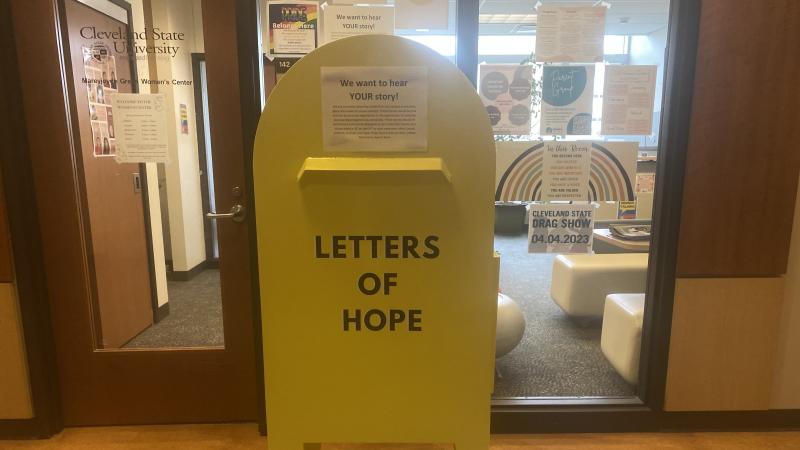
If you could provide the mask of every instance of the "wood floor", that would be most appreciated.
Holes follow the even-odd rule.
[[[196,425],[78,428],[67,429],[56,437],[40,441],[0,441],[0,447],[4,450],[31,449],[82,449],[107,449],[111,450],[128,449],[174,450],[183,449],[266,449],[266,438],[259,436],[255,424],[225,424],[221,425]],[[800,432],[744,432],[740,433],[588,434],[513,436],[495,436],[492,440],[491,450],[551,449],[560,450],[577,449],[586,450],[640,450],[661,449],[665,450],[686,449],[700,450],[713,449],[737,450],[742,449],[800,449]],[[391,446],[383,444],[366,446],[336,445],[322,446],[326,450],[426,450],[448,448],[437,446]]]

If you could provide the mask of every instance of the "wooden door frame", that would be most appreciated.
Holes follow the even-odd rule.
[[[243,146],[245,150],[246,191],[247,209],[251,218],[256,217],[256,207],[253,178],[253,148],[257,129],[262,110],[261,105],[261,88],[263,81],[261,68],[262,58],[259,45],[261,37],[259,32],[260,20],[259,0],[235,0],[237,31],[238,79],[239,77],[241,118]],[[265,384],[261,318],[261,302],[258,265],[258,254],[256,246],[257,229],[255,219],[247,221],[248,232],[252,238],[249,265],[251,269],[251,286],[253,305],[253,322],[256,370],[257,374],[257,419],[259,431],[263,436],[267,433],[266,418]]]
[[[0,46],[5,50],[0,61],[0,96],[6,100],[1,103],[4,120],[0,122],[0,133],[6,140],[5,145],[0,146],[0,165],[7,206],[17,295],[20,311],[34,417],[27,419],[12,419],[0,420],[0,439],[29,438],[47,438],[59,432],[62,427],[55,347],[50,318],[50,307],[45,277],[37,202],[34,190],[26,117],[19,113],[22,103],[22,84],[18,67],[20,60],[18,55],[12,20],[11,3],[3,0],[0,4]]]
[[[46,131],[28,132],[24,126],[15,126],[9,139],[19,136],[20,146],[3,147],[4,168],[11,173],[5,180],[9,197],[9,215],[14,217],[12,231],[15,241],[36,232],[29,245],[15,243],[15,248],[31,249],[23,253],[15,252],[18,258],[20,295],[36,416],[31,421],[0,421],[0,437],[44,437],[58,432],[63,426],[66,403],[59,404],[66,392],[59,389],[61,382],[74,383],[80,373],[92,370],[58,363],[77,356],[74,344],[67,345],[67,340],[55,341],[54,336],[63,335],[67,322],[88,323],[87,305],[70,310],[66,305],[86,305],[91,293],[86,262],[74,160],[73,109],[72,76],[63,60],[67,56],[63,0],[10,0],[11,15],[4,15],[2,42],[22,55],[36,54],[37,58],[19,58],[3,67],[3,78],[15,76],[19,82],[3,85],[17,94],[7,98],[18,98],[14,119],[47,125]],[[175,415],[184,415],[184,421],[255,420],[259,397],[253,400],[250,390],[256,391],[255,356],[249,352],[253,346],[252,329],[234,333],[230,322],[226,328],[226,348],[164,352],[158,350],[105,352],[103,357],[79,356],[84,360],[100,367],[129,366],[147,355],[149,363],[126,375],[129,379],[146,373],[143,386],[162,383],[149,376],[176,367],[184,372],[203,369],[208,375],[230,373],[231,382],[226,383],[211,396],[198,396],[178,380],[164,380],[177,394],[171,406],[160,402],[158,409],[130,403],[126,415],[138,417],[130,423],[169,423]],[[245,282],[243,290],[236,282],[222,288],[246,300],[227,314],[227,321],[239,321],[250,309],[249,296],[241,297],[250,286]],[[237,37],[232,33],[222,33],[215,43],[217,58],[224,58]],[[211,3],[210,9],[232,22],[233,10],[227,11],[227,6]],[[196,405],[211,405],[212,416],[198,418]],[[71,340],[81,348],[88,348],[90,336],[86,333]],[[39,223],[28,221],[24,228],[16,224],[27,214],[33,214]],[[102,423],[120,423],[111,413],[100,417]],[[243,360],[254,369],[230,370]],[[130,390],[122,389],[117,400],[107,397],[105,401],[120,402]],[[41,258],[28,269],[24,258],[32,259],[41,253]],[[99,395],[90,389],[69,395]],[[240,132],[228,125],[227,138]],[[213,26],[225,31],[234,29],[214,22]],[[60,323],[51,319],[48,308],[54,317],[61,313]],[[37,289],[32,294],[24,289],[30,285]],[[36,277],[37,282],[28,283],[27,276]],[[246,228],[242,226],[241,236],[245,239]],[[40,370],[41,361],[50,362]],[[231,151],[233,143],[223,146]],[[34,304],[37,294],[41,303]]]

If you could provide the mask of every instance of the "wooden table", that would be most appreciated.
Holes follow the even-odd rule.
[[[595,229],[593,239],[594,240],[593,247],[594,252],[599,254],[616,253],[647,253],[649,250],[650,241],[635,241],[620,239],[611,234],[610,229]]]

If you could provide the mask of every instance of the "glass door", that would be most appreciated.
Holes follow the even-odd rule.
[[[479,92],[490,110],[496,112],[495,135],[497,149],[496,248],[501,254],[500,292],[505,296],[499,310],[498,333],[509,341],[497,357],[496,400],[617,399],[624,402],[636,398],[637,392],[649,243],[667,39],[669,1],[605,2],[546,0],[542,2],[489,0],[481,2],[479,18]],[[531,244],[530,239],[540,235],[528,220],[540,211],[567,210],[572,205],[591,208],[594,217],[591,247],[576,250],[561,246]],[[559,172],[561,186],[569,186],[570,165],[553,165],[547,154],[557,147],[587,149],[586,172],[580,194],[573,197],[546,188],[553,185],[551,174]],[[514,83],[521,80],[530,87],[529,115],[514,122]],[[638,236],[621,236],[617,231],[633,233]]]
[[[246,165],[238,85],[229,81],[238,77],[236,10],[231,5],[197,0],[63,0],[60,13],[74,143],[74,180],[81,220],[78,236],[64,230],[64,238],[82,242],[79,250],[83,266],[58,268],[80,272],[86,280],[84,297],[54,308],[65,425],[196,422],[256,420],[258,403],[251,261]]]

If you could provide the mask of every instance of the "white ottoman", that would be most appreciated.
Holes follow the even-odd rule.
[[[631,293],[644,292],[645,288],[648,257],[648,253],[625,253],[621,254],[590,254],[558,255],[555,259],[553,265],[551,289],[551,298],[566,314],[576,317],[598,317],[602,316],[606,296],[613,293]]]
[[[601,349],[606,358],[620,375],[629,383],[635,385],[638,381],[641,339],[645,298],[645,294],[611,294],[606,297],[601,336]]]

